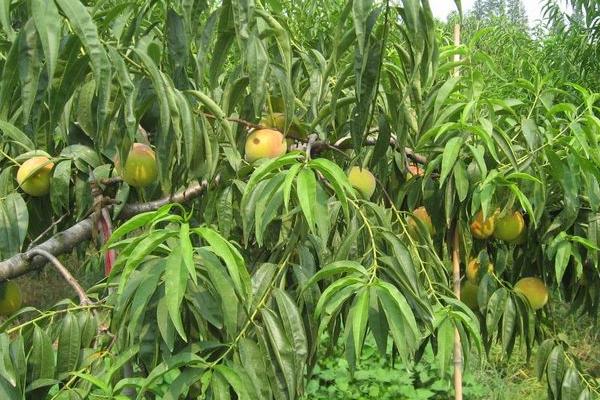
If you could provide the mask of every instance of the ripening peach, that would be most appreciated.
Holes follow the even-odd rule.
[[[259,129],[252,132],[247,138],[245,146],[245,157],[248,162],[253,162],[259,159],[266,158],[276,158],[286,153],[287,149],[287,143],[282,133],[276,130],[270,129]]]
[[[29,159],[20,166],[17,173],[17,181],[20,187],[28,194],[35,197],[45,196],[49,192],[51,172],[54,165],[47,157],[41,156],[37,156]]]
[[[348,178],[351,185],[362,194],[363,198],[370,199],[373,194],[375,190],[376,184],[376,180],[373,174],[367,169],[354,166],[348,172]]]
[[[473,283],[479,283],[479,277],[480,261],[476,258],[471,259],[466,268],[466,274],[467,280]],[[491,273],[495,269],[492,263],[488,264],[487,272]]]
[[[158,174],[158,168],[155,153],[148,145],[140,143],[134,143],[129,151],[122,173],[123,180],[131,186],[138,188],[141,188],[149,185],[156,181]]]
[[[413,215],[423,223],[426,225],[427,230],[430,235],[434,233],[433,225],[431,218],[428,213],[424,205],[413,210]],[[415,232],[417,228],[417,222],[412,216],[408,218],[408,223],[409,231]]]
[[[470,225],[470,228],[472,236],[477,239],[486,239],[490,237],[494,233],[495,227],[495,216],[493,215],[489,216],[484,220],[482,211],[479,211]]]
[[[543,281],[535,277],[526,277],[519,280],[514,286],[514,290],[524,295],[531,305],[534,310],[538,310],[545,306],[549,298],[549,292]]]
[[[494,235],[496,239],[505,241],[510,242],[516,240],[525,228],[525,223],[522,214],[518,211],[514,211],[496,219],[495,224]]]

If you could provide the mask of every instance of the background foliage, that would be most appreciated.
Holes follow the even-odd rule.
[[[301,398],[318,360],[320,337],[339,338],[350,370],[355,370],[368,336],[382,357],[410,365],[425,358],[435,360],[440,377],[447,375],[456,327],[465,356],[484,357],[497,344],[508,360],[516,354],[535,355],[540,379],[546,382],[550,399],[592,399],[598,385],[578,364],[564,337],[553,332],[551,308],[536,312],[511,287],[521,276],[538,276],[577,312],[597,317],[600,298],[598,206],[600,198],[598,94],[593,91],[597,72],[585,65],[596,43],[595,6],[577,1],[584,14],[586,39],[575,49],[573,36],[553,28],[542,38],[533,38],[518,26],[492,17],[483,29],[466,16],[463,45],[452,46],[448,27],[434,21],[429,1],[332,1],[301,7],[294,1],[137,1],[23,0],[3,3],[0,8],[2,71],[0,82],[0,258],[6,259],[24,250],[40,235],[60,231],[87,216],[93,208],[92,180],[113,177],[115,155],[124,160],[132,141],[152,143],[158,156],[159,183],[140,192],[123,184],[102,189],[120,202],[112,211],[116,218],[125,203],[154,199],[181,190],[194,181],[206,181],[206,192],[186,206],[170,204],[120,223],[102,250],[113,248],[120,254],[111,275],[88,290],[96,303],[88,307],[65,299],[46,311],[26,307],[0,325],[0,398],[82,398],[86,397],[292,399]],[[270,111],[286,115],[285,133],[301,149],[251,166],[242,157],[247,125],[233,119],[256,123]],[[488,211],[520,209],[526,214],[527,238],[524,244],[473,241],[467,223],[481,209]],[[471,257],[494,260],[495,272],[484,276],[478,291],[479,308],[472,311],[450,291],[451,235],[460,232],[460,253],[465,266]],[[35,199],[21,193],[14,179],[17,166],[34,153],[50,155],[55,164],[49,198]],[[378,178],[377,192],[370,202],[356,195],[343,172],[352,165],[366,165]],[[436,229],[431,236],[421,223],[409,233],[407,218],[418,205],[428,208]],[[407,179],[408,154],[405,147],[426,158],[425,174]],[[93,265],[102,263],[100,254],[87,254]]]

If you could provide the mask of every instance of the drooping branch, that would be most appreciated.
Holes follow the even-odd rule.
[[[72,288],[75,290],[79,297],[80,301],[80,305],[84,306],[93,304],[89,298],[86,294],[83,288],[70,272],[54,255],[50,253],[45,250],[39,248],[35,248],[29,251],[30,257],[41,256],[47,259],[58,271]]]
[[[8,259],[0,262],[0,282],[23,275],[44,265],[48,260],[37,251],[42,250],[56,257],[69,252],[82,242],[90,240],[94,226],[93,216],[88,217],[67,229],[58,233],[42,243],[22,253],[17,254]],[[194,183],[184,190],[157,200],[145,203],[137,203],[124,206],[118,218],[127,219],[144,212],[155,210],[168,203],[184,203],[199,196],[210,185],[206,180],[201,183]],[[215,178],[215,183],[219,180]]]

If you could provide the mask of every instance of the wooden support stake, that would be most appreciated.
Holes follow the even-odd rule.
[[[463,363],[462,350],[459,332],[455,327],[454,340],[454,352],[453,356],[454,366],[454,374],[455,400],[463,400],[462,385],[462,375]],[[453,282],[454,292],[457,298],[460,299],[460,265],[459,242],[459,225],[457,220],[453,230],[452,256],[453,272]],[[455,24],[454,29],[454,46],[460,46],[460,35],[461,33],[460,24]],[[458,65],[454,70],[454,76],[459,78],[460,72]],[[454,57],[454,61],[456,62],[460,61],[460,56],[457,52]]]

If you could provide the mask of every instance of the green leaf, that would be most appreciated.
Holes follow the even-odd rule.
[[[460,152],[460,150],[464,141],[462,137],[453,137],[446,143],[443,154],[442,159],[441,171],[440,178],[440,187],[443,183],[452,170]]]
[[[351,4],[353,4],[352,13],[358,46],[358,50],[361,55],[365,53],[365,46],[367,35],[367,20],[371,11],[373,2],[372,0],[356,0]]]
[[[225,238],[228,238],[233,227],[233,198],[232,189],[230,186],[225,188],[219,197],[219,200],[216,207],[219,230]]]
[[[546,374],[551,393],[553,393],[555,398],[560,398],[560,394],[562,385],[563,378],[566,368],[566,364],[564,351],[562,345],[558,345],[553,348],[548,357],[546,368]]]
[[[455,165],[453,169],[453,176],[454,178],[456,191],[458,195],[459,201],[462,202],[466,199],[469,193],[469,180],[466,168],[462,160],[458,160]]]
[[[351,274],[356,273],[360,276],[367,276],[367,271],[362,265],[357,262],[349,260],[342,261],[337,261],[327,265],[322,268],[315,274],[311,277],[302,290],[305,290],[319,281],[330,277],[334,275],[344,273]]]
[[[57,214],[64,210],[69,210],[69,199],[70,189],[71,167],[72,163],[70,159],[57,163],[53,170],[53,175],[50,190],[50,196],[53,212]]]
[[[98,113],[97,126],[101,132],[108,118],[111,83],[111,66],[105,49],[98,34],[97,27],[87,9],[79,0],[55,0],[67,18],[84,47],[91,61],[91,65],[96,83],[96,88],[99,95],[98,104]]]
[[[554,347],[555,343],[553,339],[546,339],[538,348],[536,355],[536,373],[539,381],[541,380],[545,372],[548,359],[550,353]]]
[[[60,36],[60,17],[56,5],[53,1],[35,0],[31,0],[31,11],[34,23],[39,34],[44,52],[49,79],[54,78],[54,73],[57,63]]]
[[[268,174],[278,169],[288,165],[294,164],[297,162],[298,154],[293,153],[289,153],[278,158],[268,160],[260,165],[252,174],[245,187],[240,206],[241,209],[246,209],[248,202],[258,183],[262,181]]]
[[[119,279],[119,284],[118,293],[121,294],[131,273],[139,266],[141,262],[157,248],[162,243],[175,234],[175,232],[170,231],[159,230],[150,233],[136,245],[127,259],[122,273]]]
[[[523,135],[528,147],[531,151],[535,150],[539,147],[541,140],[542,136],[539,130],[537,125],[533,119],[529,118],[523,118],[521,122],[521,128]]]
[[[297,377],[301,376],[299,371],[295,370],[294,356],[294,352],[289,339],[286,335],[280,320],[273,311],[266,309],[261,309],[261,316],[266,329],[270,345],[280,370],[283,375],[289,398],[293,398],[296,392],[298,383]]]
[[[224,268],[214,254],[202,248],[198,253],[201,263],[206,269],[211,283],[220,300],[221,310],[223,317],[223,322],[227,336],[233,336],[237,331],[238,317],[238,306],[239,302],[235,292],[234,286],[230,277],[225,273]]]
[[[436,120],[442,107],[451,93],[453,92],[456,85],[461,79],[457,77],[451,77],[441,86],[437,93],[434,105],[433,119]]]
[[[486,310],[486,327],[488,332],[494,332],[497,330],[497,326],[500,320],[505,309],[508,298],[508,291],[504,288],[500,288],[493,293],[489,300],[487,304]]]
[[[346,222],[350,220],[349,214],[347,194],[354,198],[354,191],[348,180],[347,176],[339,166],[333,162],[324,158],[318,158],[310,161],[309,163],[309,167],[316,169],[324,176],[333,187],[337,198],[340,202],[343,210]]]
[[[194,251],[190,238],[189,234],[190,230],[188,223],[182,223],[180,228],[179,237],[179,242],[181,249],[181,257],[182,261],[186,268],[190,277],[195,284],[197,284],[197,276],[195,267],[193,259]]]
[[[175,328],[184,341],[188,341],[183,324],[181,318],[181,305],[187,286],[188,271],[186,263],[183,259],[181,246],[175,246],[167,258],[164,277],[165,289],[165,296],[167,304],[167,310]]]
[[[27,381],[32,382],[38,379],[50,378],[54,378],[55,368],[54,352],[52,347],[52,343],[50,337],[41,328],[36,325],[33,331],[31,351],[27,359]]]
[[[215,116],[220,125],[233,150],[237,149],[236,148],[236,144],[232,129],[229,122],[226,120],[226,116],[222,109],[208,96],[202,92],[197,90],[186,91],[194,96],[209,110],[211,114]],[[238,155],[236,151],[236,159],[240,158],[239,157],[239,153]]]
[[[265,96],[265,90],[269,60],[267,52],[263,44],[258,35],[258,32],[251,34],[246,44],[246,61],[253,100],[255,114],[259,115],[263,105]]]
[[[115,230],[106,244],[106,246],[110,246],[129,233],[165,216],[168,214],[173,206],[173,204],[167,204],[155,211],[150,211],[136,215],[126,221]]]
[[[243,337],[239,342],[239,353],[241,362],[244,369],[250,377],[252,382],[255,387],[256,391],[259,395],[260,400],[266,400],[272,398],[271,388],[265,378],[267,375],[267,369],[265,363],[266,356],[256,343],[251,340]]]
[[[314,231],[315,220],[314,211],[314,205],[316,201],[316,179],[312,170],[305,168],[303,168],[298,174],[296,186],[298,199],[302,210],[307,222],[308,226],[311,231]]]
[[[144,394],[159,377],[162,377],[170,371],[183,366],[192,367],[203,367],[207,364],[202,358],[189,352],[185,352],[185,351],[166,358],[151,371],[141,384],[136,399],[140,400],[144,398]]]
[[[31,18],[24,25],[19,33],[18,40],[19,46],[18,71],[18,75],[21,86],[21,91],[22,113],[24,123],[29,123],[34,104],[36,101],[36,95],[39,89],[41,71],[42,67],[41,46],[37,33],[34,28]]]
[[[563,241],[558,244],[556,251],[555,262],[555,270],[556,278],[558,283],[562,282],[563,277],[571,257],[571,243],[567,241]]]
[[[214,369],[216,373],[220,374],[234,390],[240,400],[251,399],[250,393],[254,391],[248,389],[245,383],[240,376],[235,370],[224,365],[218,365]]]
[[[17,143],[27,151],[33,151],[36,147],[29,137],[17,127],[8,121],[0,120],[0,130],[3,132],[4,138],[8,138],[12,139],[16,143]]]
[[[19,193],[9,193],[6,197],[0,198],[0,255],[5,258],[12,256],[20,251],[26,237],[29,225],[29,215],[27,205]]]
[[[359,359],[362,351],[362,346],[366,332],[368,319],[369,299],[369,292],[368,288],[363,288],[357,295],[355,298],[354,303],[350,309],[348,316],[352,322],[352,337],[354,341],[354,350],[356,359]]]
[[[57,357],[57,373],[69,373],[72,371],[77,370],[79,360],[82,336],[80,327],[77,318],[72,313],[67,313],[64,317],[61,326],[58,340]]]
[[[77,167],[81,172],[88,173],[88,166],[94,169],[103,164],[95,150],[88,146],[78,144],[74,144],[66,147],[61,151],[61,157],[69,158],[72,159]]]
[[[215,254],[224,260],[230,276],[233,281],[236,291],[241,298],[248,302],[251,300],[251,291],[250,278],[243,259],[239,251],[215,231],[206,227],[195,228],[195,230],[202,238],[206,240]]]
[[[0,398],[7,399],[16,399],[21,398],[16,388],[5,378],[0,374]]]
[[[286,173],[284,182],[282,187],[283,195],[283,201],[286,212],[290,209],[288,209],[292,186],[295,179],[300,170],[304,166],[301,164],[295,164]]]
[[[408,303],[402,294],[392,285],[386,282],[380,281],[376,287],[379,300],[385,313],[390,329],[390,333],[400,353],[404,358],[408,358],[409,354],[415,351],[421,335],[416,323],[415,317]]]
[[[296,371],[304,371],[306,360],[308,353],[308,347],[309,343],[307,337],[306,330],[298,307],[288,293],[280,289],[274,289],[273,294],[279,310],[279,315],[281,319],[281,323],[287,337],[292,346],[293,350],[294,367]]]
[[[516,308],[512,297],[508,296],[504,309],[502,316],[502,342],[503,350],[508,354],[509,358],[514,344],[516,334],[516,330],[518,323],[518,317]]]

